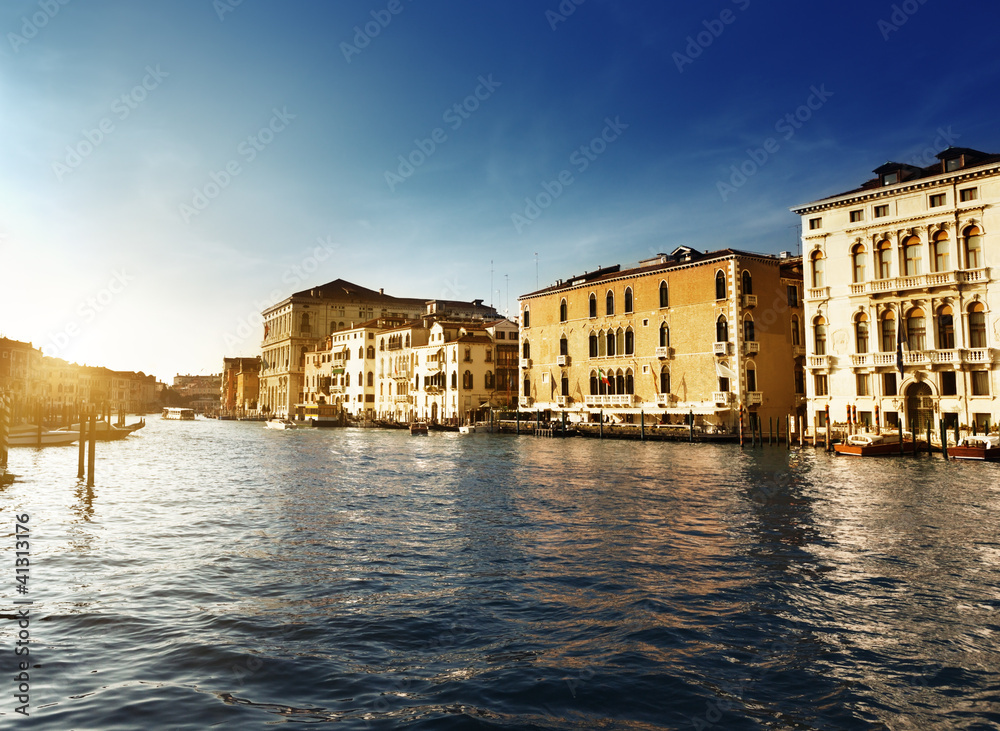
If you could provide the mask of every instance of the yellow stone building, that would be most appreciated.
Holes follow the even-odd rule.
[[[688,414],[709,430],[738,430],[739,409],[746,409],[747,419],[760,419],[765,429],[804,408],[801,259],[787,255],[771,256],[728,249],[706,253],[682,246],[670,254],[660,254],[626,270],[616,266],[575,276],[519,298],[520,319],[521,408],[578,421],[594,421],[601,418],[630,423],[682,423]]]
[[[807,268],[806,313],[808,328],[808,389],[810,417],[829,408],[833,423],[845,423],[849,406],[861,423],[913,426],[921,433],[943,420],[949,427],[983,428],[1000,420],[996,346],[1000,338],[1000,290],[990,265],[1000,257],[1000,212],[1000,156],[966,148],[949,148],[938,154],[938,162],[925,168],[890,162],[874,169],[875,177],[854,190],[791,209],[802,217],[804,260]]]

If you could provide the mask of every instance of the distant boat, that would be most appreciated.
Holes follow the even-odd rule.
[[[411,435],[427,435],[429,431],[428,426],[425,422],[412,422],[409,427]]]
[[[466,434],[476,433],[477,429],[476,425],[472,424],[465,425],[459,426],[459,433]]]
[[[979,436],[968,436],[961,440],[957,446],[948,448],[948,455],[955,459],[993,461],[1000,460],[1000,436],[994,435],[981,435]]]
[[[882,435],[866,434],[850,435],[846,442],[833,445],[836,453],[854,456],[876,456],[900,454],[900,444],[898,439],[887,439]],[[914,441],[907,440],[902,443],[902,451],[912,453],[914,449]]]
[[[265,423],[265,427],[269,429],[276,429],[280,430],[295,429],[299,427],[299,425],[292,421],[287,419],[275,418],[269,420]]]
[[[190,408],[168,407],[163,409],[162,418],[168,420],[195,420],[195,411]]]

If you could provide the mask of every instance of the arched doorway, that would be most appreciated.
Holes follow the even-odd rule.
[[[437,423],[438,417],[438,402],[433,402],[431,408],[431,419],[432,423]]]
[[[906,389],[907,427],[913,426],[916,434],[925,433],[930,424],[933,429],[934,415],[933,402],[931,398],[932,393],[929,385],[925,383],[914,383]]]

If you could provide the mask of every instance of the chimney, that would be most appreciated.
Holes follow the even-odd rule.
[[[384,288],[380,288],[379,290],[379,294],[382,295],[384,295]]]

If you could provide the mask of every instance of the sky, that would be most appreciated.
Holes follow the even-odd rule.
[[[514,314],[519,295],[600,266],[627,265],[683,245],[706,251],[726,247],[769,253],[799,250],[798,220],[788,208],[856,187],[886,160],[927,165],[949,144],[1000,153],[999,55],[974,29],[998,27],[1000,7],[991,3],[719,0],[679,3],[608,0],[326,0],[3,0],[0,14],[0,335],[29,342],[68,361],[152,373],[169,383],[175,374],[221,372],[222,357],[259,354],[262,309],[297,291],[338,278],[398,296],[485,301]]]

